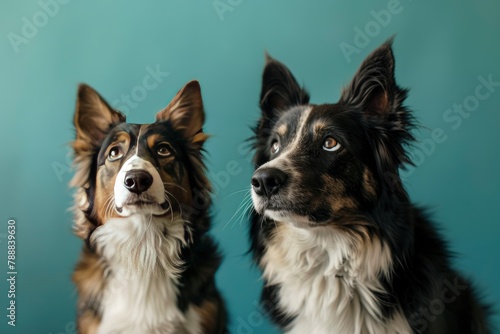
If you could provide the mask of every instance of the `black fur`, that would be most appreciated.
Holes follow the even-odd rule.
[[[280,155],[270,153],[271,144],[277,141],[285,148],[297,134],[297,128],[305,121],[309,125],[317,121],[327,124],[327,130],[318,134],[307,132],[301,145],[287,157],[286,164],[301,174],[281,187],[288,196],[273,195],[262,199],[265,208],[279,208],[306,217],[315,224],[323,226],[331,225],[340,226],[350,233],[367,233],[380,239],[389,245],[393,260],[392,267],[393,275],[391,279],[381,278],[386,293],[377,294],[384,317],[388,320],[396,309],[401,308],[414,333],[491,333],[488,321],[489,308],[480,302],[471,283],[452,268],[448,248],[426,212],[413,204],[403,186],[398,171],[412,162],[405,148],[415,140],[412,134],[415,124],[411,111],[403,104],[408,92],[396,84],[394,73],[395,65],[391,39],[367,57],[349,85],[344,89],[337,104],[309,105],[309,95],[297,82],[286,66],[268,56],[264,70],[260,103],[262,116],[254,130],[255,170]],[[256,264],[260,264],[276,224],[261,213],[254,211],[251,218],[250,231],[251,248]],[[278,326],[284,330],[294,319],[294,315],[285,314],[278,304],[277,286],[266,284],[261,297],[263,307]],[[327,154],[321,150],[321,140],[332,133],[342,146],[337,155]],[[434,300],[444,297],[455,300],[444,303],[446,309],[438,315],[431,314],[429,307]],[[363,177],[365,168],[373,178],[370,183],[374,192],[368,191],[368,183]],[[331,209],[341,199],[348,199],[353,205]],[[306,121],[299,118],[307,107],[313,109]],[[277,128],[284,124],[288,130],[285,136],[277,135]],[[330,189],[343,189],[334,196],[327,194]],[[451,291],[455,295],[445,295]]]

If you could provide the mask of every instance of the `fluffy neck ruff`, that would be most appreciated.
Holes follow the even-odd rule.
[[[352,234],[333,227],[303,228],[284,223],[277,223],[277,227],[268,244],[261,261],[264,277],[270,285],[278,285],[278,305],[286,314],[295,318],[288,329],[288,333],[411,333],[408,324],[400,311],[396,311],[390,319],[384,319],[377,295],[385,293],[380,278],[390,276],[392,264],[392,257],[389,247],[378,239],[367,235]]]
[[[180,311],[177,305],[178,279],[184,264],[181,258],[181,248],[190,242],[190,232],[186,222],[179,218],[167,219],[162,219],[149,215],[135,215],[125,218],[113,218],[95,230],[90,241],[95,245],[97,252],[101,255],[109,270],[106,279],[106,288],[103,295],[102,306],[103,313],[99,333],[108,333],[112,332],[129,333],[147,332],[154,333],[176,333],[180,330],[184,330],[188,320],[197,328],[199,321]],[[188,333],[199,333],[199,329],[196,329]]]
[[[173,278],[177,278],[181,271],[183,264],[180,256],[182,246],[186,246],[190,242],[191,232],[186,221],[179,217],[166,218],[149,215],[140,215],[136,214],[125,218],[113,218],[95,230],[91,238],[91,243],[96,246],[97,252],[103,256],[111,270],[127,276],[163,276]]]

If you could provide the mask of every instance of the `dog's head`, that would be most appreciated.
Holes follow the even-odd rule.
[[[125,116],[112,108],[97,92],[87,85],[79,86],[76,111],[74,117],[74,124],[76,131],[76,138],[73,143],[74,155],[77,170],[71,184],[80,188],[76,198],[77,204],[85,216],[77,221],[76,232],[81,238],[87,238],[90,231],[112,218],[126,217],[135,214],[158,216],[181,216],[183,208],[193,207],[193,198],[197,196],[207,197],[210,187],[204,175],[204,166],[202,160],[202,146],[207,137],[202,131],[204,120],[204,113],[199,83],[193,80],[180,90],[168,106],[156,115],[156,122],[149,124],[134,124],[126,123]]]
[[[252,178],[252,197],[255,209],[259,214],[280,222],[287,222],[306,227],[337,223],[364,214],[376,205],[382,196],[406,196],[399,177],[399,168],[410,161],[403,147],[414,138],[411,134],[412,120],[410,113],[403,105],[407,92],[396,84],[394,76],[394,59],[390,40],[367,56],[349,85],[343,90],[340,100],[334,104],[309,104],[309,95],[297,82],[289,70],[281,63],[269,57],[264,70],[260,105],[262,116],[255,130],[256,150],[254,161],[257,168]]]

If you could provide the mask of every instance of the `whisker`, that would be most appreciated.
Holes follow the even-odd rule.
[[[232,196],[239,193],[248,191],[251,189],[247,188],[243,188],[245,189],[238,190],[231,193],[224,197],[222,200],[224,200],[230,197],[231,196]]]
[[[164,188],[165,199],[169,205],[170,210],[171,214],[171,223],[173,223],[174,219],[174,217],[172,203],[170,200],[170,197],[172,197],[177,203],[178,204],[181,217],[183,216],[182,213],[182,206],[175,196],[173,196],[170,192],[165,189]]]
[[[185,192],[188,193],[188,191],[186,189],[179,185],[171,182],[164,182],[162,183],[166,186],[174,186],[179,188]]]
[[[265,220],[264,216],[260,216],[260,228],[262,229],[263,228],[264,220]]]
[[[165,200],[168,202],[170,208],[171,214],[171,222],[173,222],[174,218],[172,203],[169,198],[173,198],[177,203],[179,208],[179,212],[182,218],[183,215],[182,208],[181,204],[175,196],[164,187]],[[189,192],[186,189],[179,185],[171,182],[163,182],[164,186],[173,186],[177,187],[187,193]]]
[[[104,204],[104,213],[105,217],[112,217],[113,213],[114,195],[115,194],[111,193],[106,200]]]
[[[248,199],[249,200],[251,200],[250,196],[252,195],[249,192],[243,199],[237,208],[235,212],[228,222],[224,225],[223,229],[225,229],[237,215],[242,209],[246,207]]]
[[[239,221],[239,225],[241,226],[245,217],[248,217],[250,212],[254,209],[252,201],[249,201],[249,202],[244,211],[241,213]]]

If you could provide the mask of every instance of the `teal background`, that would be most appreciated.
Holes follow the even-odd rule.
[[[309,89],[314,103],[337,101],[341,87],[349,81],[364,56],[390,36],[397,33],[394,45],[398,83],[412,89],[407,103],[425,128],[417,134],[421,142],[428,142],[434,128],[442,128],[447,139],[414,155],[419,159],[417,168],[404,175],[407,187],[415,202],[430,206],[453,250],[459,254],[455,264],[466,274],[472,276],[489,302],[500,303],[500,149],[500,86],[496,88],[455,130],[443,118],[445,111],[475,93],[479,75],[500,82],[500,3],[496,1],[445,1],[401,0],[396,14],[377,31],[371,11],[386,10],[392,1],[309,1],[221,0],[231,9],[219,16],[212,1],[72,1],[60,5],[57,13],[16,51],[9,40],[9,33],[21,35],[25,17],[32,22],[34,14],[43,24],[42,6],[36,1],[3,0],[0,5],[0,141],[1,145],[0,206],[0,333],[74,333],[76,292],[69,278],[82,244],[71,232],[71,190],[67,185],[71,175],[68,144],[73,138],[72,119],[77,84],[84,81],[92,86],[117,107],[121,94],[129,94],[141,84],[149,66],[170,74],[128,113],[128,121],[136,123],[151,122],[154,116],[189,79],[200,79],[207,115],[206,131],[213,135],[207,145],[210,176],[216,187],[213,232],[225,254],[225,261],[216,278],[232,314],[231,333],[277,333],[270,324],[264,321],[256,306],[261,282],[247,255],[246,220],[237,209],[248,193],[251,170],[249,156],[241,144],[252,134],[249,128],[259,116],[258,99],[265,50],[288,65],[301,83]],[[6,241],[7,221],[12,218],[17,222],[17,327],[7,326]],[[373,37],[348,60],[341,51],[341,42],[354,45],[355,28],[364,29],[368,23]],[[500,329],[500,319],[494,320]]]

